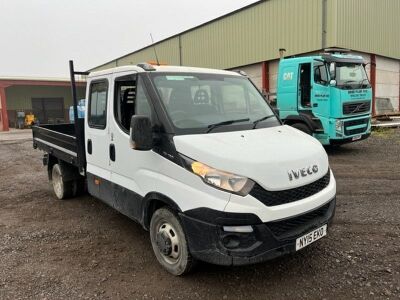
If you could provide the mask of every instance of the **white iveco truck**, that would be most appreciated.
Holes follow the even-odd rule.
[[[259,262],[299,250],[326,235],[335,211],[336,184],[324,149],[316,139],[282,123],[257,89],[245,74],[226,71],[186,67],[156,66],[142,64],[115,68],[88,74],[85,119],[78,119],[76,107],[75,76],[86,72],[75,72],[70,61],[73,98],[75,103],[75,124],[41,125],[33,128],[33,146],[45,151],[44,161],[57,198],[62,199],[74,196],[86,186],[89,193],[139,223],[150,232],[150,239],[156,258],[166,270],[175,275],[181,275],[189,271],[196,260],[223,265],[243,265]]]

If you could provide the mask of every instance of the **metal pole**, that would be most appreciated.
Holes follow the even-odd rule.
[[[69,63],[70,72],[71,88],[73,101],[74,119],[74,123],[75,133],[77,148],[77,153],[78,157],[77,158],[79,166],[79,170],[81,174],[82,173],[84,172],[84,149],[82,149],[84,144],[82,133],[83,128],[80,128],[80,123],[78,117],[78,113],[77,104],[78,106],[76,87],[75,76],[74,65],[72,60],[70,60]]]
[[[70,73],[71,87],[73,102],[74,114],[75,134],[77,134],[79,125],[78,125],[77,121],[78,117],[78,112],[77,108],[78,102],[77,104],[76,85],[75,78],[74,65],[72,60],[70,60],[69,63]]]

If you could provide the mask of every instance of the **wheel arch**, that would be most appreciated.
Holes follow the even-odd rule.
[[[180,207],[176,203],[176,202],[167,196],[163,194],[156,192],[149,192],[144,198],[143,202],[142,217],[142,224],[145,229],[148,230],[150,225],[150,221],[153,214],[156,210],[162,207],[166,206],[170,208],[177,213],[180,213],[181,211]]]
[[[309,128],[311,132],[314,132],[317,127],[313,120],[307,116],[303,115],[288,115],[284,120],[284,124],[290,126],[296,123],[300,123],[304,124]]]
[[[78,168],[64,161],[59,159],[53,155],[49,154],[47,158],[48,159],[44,159],[46,166],[47,164],[47,169],[49,181],[53,180],[52,179],[52,171],[53,167],[55,164],[59,164],[65,181],[77,180],[78,179],[82,178],[82,177],[79,173],[79,172]]]

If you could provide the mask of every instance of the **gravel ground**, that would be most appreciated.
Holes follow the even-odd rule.
[[[31,141],[3,139],[0,143],[0,299],[137,299],[180,299],[197,298],[220,299],[249,299],[253,298],[274,299],[348,299],[357,298],[400,299],[400,130],[386,130],[376,132],[367,140],[337,149],[328,149],[331,165],[337,180],[337,208],[335,221],[327,237],[295,254],[257,265],[242,267],[221,267],[201,263],[194,272],[183,278],[173,277],[161,269],[153,254],[147,233],[140,226],[88,195],[67,201],[56,201],[47,182],[45,169],[41,165],[42,152],[32,149]]]

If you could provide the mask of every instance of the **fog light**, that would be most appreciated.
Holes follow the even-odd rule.
[[[240,244],[239,238],[237,236],[233,235],[228,235],[223,238],[223,243],[225,247],[230,249],[237,248]]]
[[[223,230],[226,232],[246,233],[250,233],[254,231],[253,230],[252,226],[248,225],[246,226],[223,226]]]

